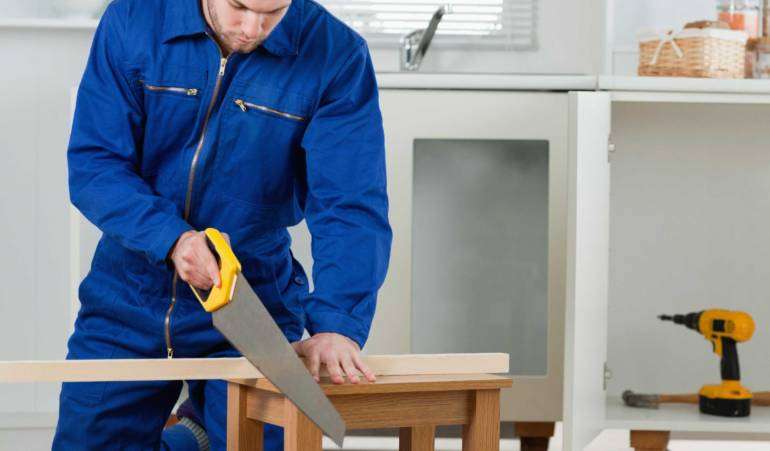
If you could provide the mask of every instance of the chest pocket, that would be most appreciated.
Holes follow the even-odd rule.
[[[206,82],[205,72],[198,68],[183,66],[165,66],[150,69],[141,73],[137,82],[142,93],[146,117],[142,164],[142,171],[146,176],[166,172],[166,168],[176,168],[182,148],[194,139],[194,134],[197,128],[201,111],[203,92]]]
[[[311,118],[313,105],[311,100],[301,95],[265,86],[255,86],[233,85],[224,100],[222,122],[221,145],[218,152],[218,172],[234,185],[228,187],[230,194],[243,201],[259,205],[275,205],[290,200],[297,166],[303,159],[300,144],[305,130]]]

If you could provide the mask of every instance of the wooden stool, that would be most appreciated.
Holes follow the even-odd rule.
[[[375,383],[335,385],[323,378],[321,386],[344,420],[348,430],[359,429],[400,428],[400,451],[433,451],[436,425],[463,425],[463,451],[499,451],[500,431],[500,388],[511,387],[512,381],[507,377],[484,374],[464,375],[379,376]],[[284,427],[284,451],[322,451],[322,432],[298,410],[278,389],[265,379],[228,381],[227,451],[263,451],[263,425],[267,423]]]

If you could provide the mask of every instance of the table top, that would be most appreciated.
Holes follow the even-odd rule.
[[[438,374],[436,375],[410,375],[378,376],[376,381],[372,383],[363,380],[358,384],[347,383],[343,384],[334,384],[327,378],[322,378],[320,384],[326,395],[353,395],[360,394],[452,391],[491,389],[498,389],[511,387],[513,381],[510,377],[492,374]],[[266,379],[236,379],[230,381],[261,390],[276,393],[281,391]]]

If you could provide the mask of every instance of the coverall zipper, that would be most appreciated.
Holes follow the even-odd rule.
[[[306,118],[281,111],[265,106],[247,102],[241,99],[235,99],[234,103],[239,106],[239,107],[244,113],[250,108],[259,110],[264,112],[282,117],[292,120],[297,121],[304,122]]]
[[[207,32],[206,35],[213,40],[219,51],[220,59],[219,69],[211,99],[207,108],[207,111],[203,121],[200,137],[192,160],[188,177],[188,183],[185,201],[184,214],[184,219],[188,220],[190,215],[191,207],[191,200],[193,185],[195,178],[195,173],[200,153],[204,143],[209,118],[217,98],[221,82],[225,72],[225,68],[229,57],[224,57],[221,48],[217,42]],[[164,326],[167,351],[167,358],[173,358],[174,351],[171,343],[170,322],[171,317],[176,301],[176,291],[178,278],[178,274],[175,269],[172,284],[172,295],[170,304],[165,317]]]
[[[172,92],[184,94],[190,96],[197,96],[198,92],[198,89],[194,88],[172,87],[170,86],[162,86],[152,85],[148,84],[143,81],[139,81],[150,91],[165,92]]]

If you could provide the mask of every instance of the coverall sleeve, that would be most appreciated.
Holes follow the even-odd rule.
[[[96,31],[85,71],[79,87],[71,135],[67,155],[69,174],[70,200],[81,212],[104,233],[127,248],[145,255],[153,263],[162,264],[175,241],[183,232],[193,229],[182,218],[172,201],[157,195],[139,175],[140,154],[143,136],[143,112],[123,67],[122,51],[124,22],[119,16],[114,3],[107,8]]]
[[[305,207],[305,214],[312,241],[314,291],[309,296],[305,304],[308,331],[312,334],[331,332],[342,334],[354,340],[362,347],[367,340],[375,310],[377,293],[384,280],[389,262],[392,233],[388,220],[388,201],[386,187],[384,136],[375,75],[367,46],[363,42],[339,69],[323,95],[318,108],[308,124],[302,143],[306,157],[308,191]]]

